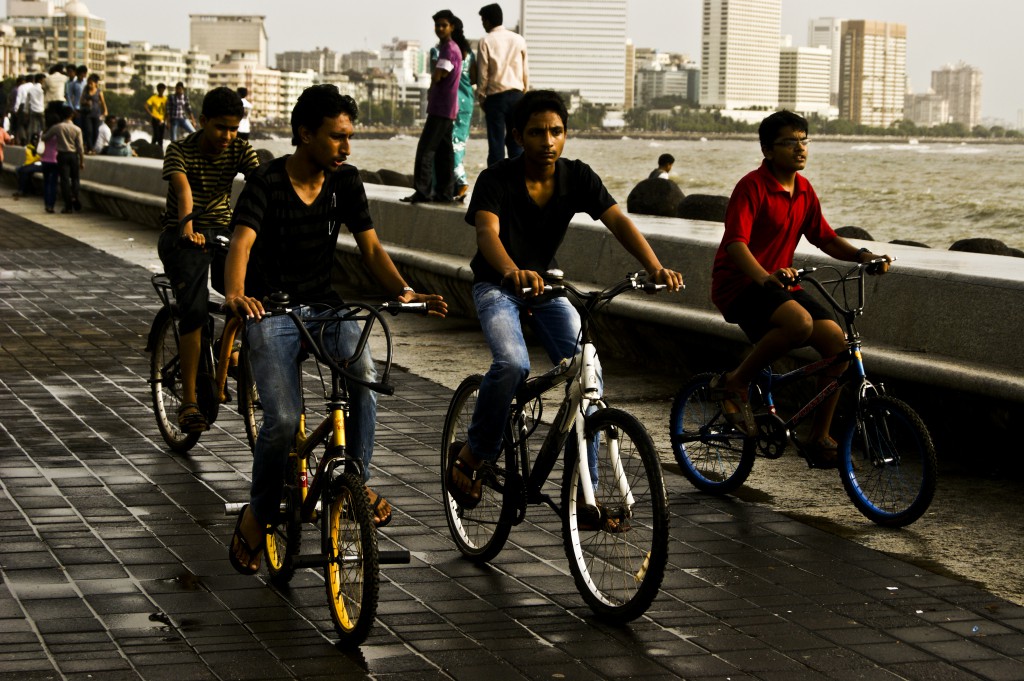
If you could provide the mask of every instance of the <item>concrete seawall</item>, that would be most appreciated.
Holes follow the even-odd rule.
[[[1024,353],[1019,346],[1024,321],[1024,259],[876,244],[872,247],[898,257],[893,273],[868,282],[866,315],[858,323],[866,342],[868,372],[927,388],[946,388],[1018,405],[1024,404]],[[634,216],[664,264],[685,273],[687,289],[678,295],[624,296],[611,305],[605,324],[614,331],[610,349],[645,360],[667,361],[680,376],[733,361],[748,345],[738,328],[724,322],[709,300],[710,265],[722,231],[718,223]],[[464,207],[412,206],[397,201],[408,190],[376,185],[366,185],[377,229],[392,257],[418,289],[443,291],[457,312],[472,315],[469,261],[475,249],[474,231],[464,220]],[[83,201],[115,216],[157,227],[166,191],[158,160],[89,157],[82,175]],[[573,222],[560,253],[559,264],[573,281],[605,284],[638,267],[601,224],[584,217]],[[353,239],[343,232],[339,245],[340,275],[358,283],[366,279]],[[836,262],[806,244],[797,252],[797,264],[824,265]],[[11,171],[23,160],[22,149],[9,146],[4,170]]]

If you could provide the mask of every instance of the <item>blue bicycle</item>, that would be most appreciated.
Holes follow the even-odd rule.
[[[854,389],[853,406],[844,411],[849,416],[838,439],[838,471],[847,494],[861,513],[880,526],[903,527],[919,519],[932,502],[937,482],[937,463],[933,442],[923,421],[907,404],[885,393],[884,387],[867,379],[862,357],[862,341],[854,320],[864,313],[865,274],[881,260],[858,265],[845,273],[832,266],[819,268],[836,276],[825,281],[811,275],[817,268],[801,269],[796,281],[811,284],[832,307],[845,329],[848,349],[839,355],[815,361],[783,374],[765,368],[752,385],[749,396],[758,429],[757,436],[747,436],[728,421],[711,395],[710,384],[716,373],[699,374],[677,392],[671,410],[669,427],[673,452],[682,472],[698,489],[715,494],[728,494],[742,485],[750,473],[756,457],[778,459],[791,443],[800,453],[803,449],[795,428],[828,397],[848,384]],[[788,419],[781,418],[773,392],[819,373],[834,365],[849,362],[846,372],[832,380]],[[856,300],[851,302],[851,289],[856,289]]]

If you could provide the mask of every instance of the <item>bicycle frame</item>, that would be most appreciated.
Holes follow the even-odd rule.
[[[204,350],[201,354],[200,362],[207,362],[211,373],[214,377],[215,397],[220,405],[227,401],[227,381],[228,369],[235,340],[243,326],[243,320],[233,315],[225,315],[219,304],[208,301],[209,320],[204,335]],[[165,273],[157,273],[151,279],[151,283],[163,305],[173,317],[177,318],[177,304],[172,300],[171,293],[172,286]],[[219,338],[219,352],[215,355],[213,351],[213,342],[215,326],[214,318],[222,316],[226,317]],[[180,336],[177,324],[172,326],[176,348],[180,346]],[[154,339],[150,338],[146,349],[152,348]],[[171,363],[179,362],[179,357],[175,356]],[[151,335],[157,327],[155,323]]]
[[[842,319],[847,343],[847,350],[835,356],[821,359],[801,366],[784,374],[776,374],[768,366],[755,381],[762,394],[765,405],[773,416],[777,414],[773,396],[773,388],[787,385],[801,379],[816,375],[834,365],[849,362],[847,369],[839,376],[835,377],[816,395],[783,423],[790,430],[811,414],[829,397],[848,384],[856,384],[858,401],[869,389],[878,391],[867,378],[863,362],[861,337],[855,325],[855,319],[863,314],[865,297],[864,268],[859,268],[858,276],[840,275],[836,279],[823,281],[804,276],[815,270],[801,270],[798,280],[812,284]],[[856,278],[857,288],[856,305],[844,306],[825,287],[835,284],[843,285]]]
[[[597,307],[625,291],[648,285],[637,283],[637,274],[611,291],[584,294],[567,283],[553,287],[569,291],[582,302],[581,327],[582,349],[573,357],[564,359],[550,371],[526,382],[516,394],[507,424],[506,442],[509,449],[506,453],[509,470],[513,469],[513,463],[518,458],[518,469],[523,473],[527,503],[545,503],[561,515],[560,509],[550,496],[540,492],[575,426],[577,451],[586,451],[585,418],[594,406],[604,406],[602,388],[598,375],[597,351],[590,330],[590,318]],[[530,404],[563,383],[567,383],[563,400],[532,465],[529,459],[528,440],[534,429],[527,429],[526,411]],[[617,442],[609,442],[609,454],[624,505],[630,507],[635,503],[618,455]],[[590,479],[589,457],[577,456],[576,463],[581,480]],[[592,485],[583,485],[582,492],[586,506],[596,508],[596,499]],[[522,520],[522,510],[517,522]]]

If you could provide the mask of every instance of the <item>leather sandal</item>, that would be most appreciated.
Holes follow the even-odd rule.
[[[207,431],[209,427],[208,421],[196,402],[186,402],[181,405],[177,412],[177,422],[182,431],[186,433],[198,433]]]
[[[482,494],[482,481],[478,469],[474,469],[467,463],[458,457],[459,453],[465,445],[465,442],[454,441],[449,448],[449,462],[447,474],[446,487],[449,495],[455,500],[458,505],[467,510],[472,510],[479,504]],[[462,491],[456,483],[454,476],[456,472],[466,478],[472,484],[469,492]]]

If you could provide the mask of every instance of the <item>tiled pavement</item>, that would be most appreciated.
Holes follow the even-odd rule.
[[[423,378],[398,372],[396,397],[382,399],[374,483],[398,509],[385,541],[412,551],[411,565],[384,567],[376,628],[357,654],[336,649],[319,574],[303,570],[286,591],[275,590],[261,577],[240,577],[228,566],[225,547],[233,522],[223,515],[223,502],[245,499],[250,461],[239,418],[229,410],[188,456],[170,454],[161,443],[149,406],[144,336],[156,307],[146,271],[20,217],[0,213],[0,680],[65,679],[560,679],[1018,679],[1024,678],[1024,609],[972,586],[942,577],[744,502],[698,495],[678,475],[668,478],[673,542],[664,589],[647,615],[628,627],[610,627],[591,619],[568,574],[553,513],[536,507],[490,567],[478,568],[460,559],[451,543],[440,506],[436,446],[449,391]]]

